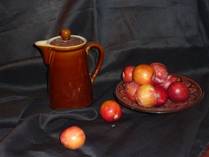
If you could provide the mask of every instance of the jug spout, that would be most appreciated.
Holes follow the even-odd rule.
[[[44,41],[39,41],[35,42],[35,45],[41,50],[43,57],[44,62],[45,64],[49,64],[50,50],[51,49],[47,41],[48,40],[42,40]]]

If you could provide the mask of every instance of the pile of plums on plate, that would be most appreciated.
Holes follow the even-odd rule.
[[[164,105],[169,99],[174,102],[186,102],[189,96],[189,90],[185,83],[178,80],[176,76],[169,73],[167,68],[165,64],[156,62],[155,63],[147,64],[140,64],[136,66],[129,65],[124,68],[122,74],[122,79],[124,83],[127,96],[130,100],[137,102],[139,104],[144,107],[155,107]]]

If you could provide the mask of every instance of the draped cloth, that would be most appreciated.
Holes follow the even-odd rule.
[[[209,112],[209,61],[209,2],[205,0],[131,0],[104,0],[58,0],[42,1],[36,0],[6,1],[2,0],[0,4],[0,48],[1,52],[0,63],[0,157],[31,157],[35,156],[44,157],[62,157],[66,156],[79,157],[152,157],[197,157],[209,142]],[[66,27],[71,29],[72,33],[83,36],[89,41],[99,41],[105,50],[105,60],[101,71],[93,85],[94,99],[90,107],[81,109],[56,111],[49,108],[47,85],[47,67],[44,63],[40,52],[34,45],[34,41],[50,38],[58,34],[61,29]],[[148,64],[154,62],[161,62],[168,66],[169,72],[187,76],[198,82],[204,92],[204,97],[201,102],[190,109],[181,112],[169,114],[152,114],[131,110],[121,105],[123,112],[123,116],[119,121],[112,123],[106,123],[99,114],[99,108],[102,102],[108,99],[116,99],[114,95],[115,88],[121,79],[122,69],[127,65]],[[59,135],[63,129],[73,125],[80,126],[85,132],[87,137],[85,145],[79,149],[74,151],[66,149],[60,144]],[[90,72],[95,66],[97,55],[95,51],[88,58]]]

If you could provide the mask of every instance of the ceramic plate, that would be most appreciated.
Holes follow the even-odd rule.
[[[188,100],[185,102],[183,102],[175,103],[169,100],[163,106],[157,107],[152,107],[150,108],[144,107],[137,103],[131,100],[126,96],[125,87],[123,82],[118,83],[116,87],[115,94],[120,103],[121,103],[126,107],[134,110],[139,111],[150,113],[169,113],[178,112],[192,107],[196,104],[198,104],[203,97],[203,92],[199,84],[190,78],[185,76],[181,76],[177,75],[178,81],[181,81],[185,83],[189,89],[190,93]]]

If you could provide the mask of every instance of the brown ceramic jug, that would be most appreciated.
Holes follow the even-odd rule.
[[[89,42],[88,44],[86,39],[80,36],[76,35],[71,35],[70,29],[63,29],[60,35],[47,40],[42,41],[38,41],[34,44],[41,49],[43,56],[45,64],[48,64],[48,85],[49,93],[50,107],[54,109],[67,109],[80,108],[88,106],[91,104],[93,97],[92,88],[92,84],[100,70],[104,59],[104,51],[101,45],[97,44],[99,43]],[[88,60],[87,58],[91,48],[95,48],[98,49],[98,58],[96,66],[94,71],[90,75],[88,68]]]

